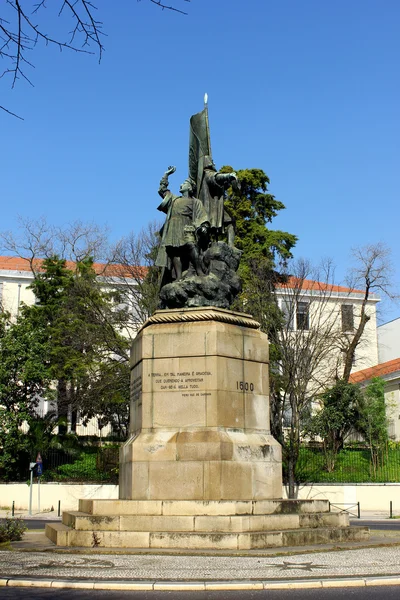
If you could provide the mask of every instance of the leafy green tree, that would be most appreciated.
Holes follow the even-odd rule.
[[[364,391],[358,424],[358,429],[370,449],[372,468],[375,476],[379,465],[383,458],[387,445],[388,439],[388,421],[386,413],[386,409],[384,391],[385,383],[383,379],[376,377],[371,380],[371,382]]]
[[[81,385],[80,402],[85,408],[82,423],[87,424],[90,419],[96,419],[99,429],[111,424],[113,433],[120,439],[126,439],[129,428],[129,405],[130,383],[130,371],[129,362],[109,359],[98,363],[87,376],[87,385]]]
[[[294,403],[295,397],[293,393],[282,395],[282,341],[281,332],[284,326],[285,318],[278,305],[275,290],[277,286],[285,282],[287,278],[285,274],[287,263],[292,257],[292,250],[296,243],[298,237],[287,232],[270,228],[273,219],[286,207],[268,191],[269,179],[262,169],[246,169],[237,171],[239,185],[228,189],[225,205],[235,224],[235,246],[243,251],[239,271],[242,282],[242,292],[232,308],[250,313],[261,324],[261,330],[268,334],[270,345],[270,419],[271,431],[275,438],[281,443],[286,464],[295,464],[298,454],[297,435],[300,409],[291,413],[297,424],[293,430],[296,434],[291,440],[283,435],[283,416],[285,400],[289,396]],[[232,172],[232,167],[222,167],[221,172]]]
[[[228,189],[225,206],[232,218],[235,226],[235,246],[243,252],[238,272],[242,281],[242,292],[233,307],[251,313],[260,323],[261,329],[269,335],[271,347],[270,352],[272,361],[279,359],[279,352],[275,343],[277,334],[282,325],[283,316],[276,302],[275,287],[287,279],[283,274],[287,261],[292,257],[292,250],[297,240],[295,235],[279,230],[272,229],[268,226],[285,206],[268,191],[269,179],[262,169],[244,169],[237,171],[239,185]],[[233,172],[232,166],[224,166],[220,172]]]
[[[269,178],[262,169],[246,169],[237,171],[239,183],[238,188],[229,188],[225,204],[227,210],[233,219],[235,226],[235,246],[244,252],[239,266],[244,288],[242,299],[246,301],[246,289],[249,282],[253,277],[254,270],[261,260],[264,269],[269,268],[271,275],[292,257],[291,251],[298,239],[295,235],[278,230],[271,229],[267,226],[279,212],[285,208],[284,204],[268,192]],[[229,172],[234,171],[230,166],[222,167],[221,172]]]
[[[326,469],[329,473],[334,470],[338,453],[342,449],[346,439],[352,431],[356,431],[360,417],[360,410],[363,404],[363,396],[362,392],[358,386],[347,382],[343,380],[338,380],[334,386],[324,392],[320,398],[320,409],[313,416],[311,420],[310,434],[322,438]]]
[[[113,382],[115,373],[120,373],[120,362],[128,362],[129,342],[121,333],[126,321],[125,308],[120,306],[118,290],[103,291],[93,268],[92,260],[87,258],[76,263],[75,272],[69,269],[64,259],[54,256],[43,261],[43,271],[36,274],[32,287],[38,303],[24,309],[24,318],[35,326],[45,330],[48,356],[47,372],[50,379],[56,382],[57,394],[57,403],[59,414],[65,414],[70,406],[75,414],[78,409],[82,415],[93,413],[93,406],[99,411],[98,379],[101,372],[104,387],[104,374],[107,373]],[[127,393],[124,402],[128,402],[129,397]],[[103,394],[100,399],[107,401]]]
[[[33,417],[39,396],[51,396],[50,380],[47,368],[47,349],[46,336],[44,330],[36,327],[21,315],[17,322],[11,323],[8,313],[1,313],[0,318],[0,478],[4,480],[18,479],[26,468],[29,457],[29,442],[22,425],[28,426]]]
[[[39,452],[43,458],[47,458],[51,451],[59,451],[68,449],[70,454],[77,450],[78,446],[77,436],[73,434],[61,435],[59,430],[63,425],[65,430],[66,421],[65,417],[59,417],[56,411],[52,410],[42,416],[35,413],[29,418],[29,429],[25,435],[27,448],[29,453],[30,460],[34,461]]]

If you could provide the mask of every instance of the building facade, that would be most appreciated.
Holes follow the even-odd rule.
[[[284,327],[288,342],[296,335],[308,340],[318,330],[327,336],[329,351],[318,366],[319,371],[314,374],[313,381],[309,381],[313,394],[318,394],[335,381],[340,374],[343,364],[341,344],[351,339],[359,323],[364,294],[362,290],[353,290],[347,287],[325,284],[317,281],[289,278],[288,284],[279,286],[276,293],[279,306],[285,315],[286,323]],[[32,266],[28,260],[22,258],[2,256],[0,260],[0,299],[3,310],[9,311],[13,318],[17,318],[22,302],[30,306],[36,300],[30,286],[34,277],[32,269],[40,270],[41,261],[36,261]],[[376,307],[379,298],[371,294],[367,304],[368,321],[361,341],[356,350],[352,371],[358,373],[379,364]],[[93,265],[98,276],[103,278],[107,266],[103,264],[97,263]],[[112,279],[113,285],[127,285],[127,277],[119,278],[115,273]],[[307,360],[307,344],[300,348],[300,359]],[[42,413],[49,409],[45,401],[41,401],[39,409]],[[385,334],[389,340],[388,345],[392,344],[391,337],[382,330],[381,337]],[[136,334],[133,330],[125,333],[131,337]],[[103,285],[110,285],[110,277],[108,283]],[[71,269],[75,268],[71,262]],[[400,329],[400,318],[398,322]]]

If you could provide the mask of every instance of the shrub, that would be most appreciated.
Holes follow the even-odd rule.
[[[24,533],[27,529],[24,522],[21,518],[13,518],[7,517],[0,521],[0,543],[10,541],[17,541],[21,540]]]

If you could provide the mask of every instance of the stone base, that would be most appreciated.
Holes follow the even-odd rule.
[[[280,497],[282,487],[281,462],[281,447],[271,434],[269,428],[268,338],[258,330],[258,324],[247,314],[213,308],[157,311],[138,334],[133,343],[131,357],[131,435],[121,449],[120,462],[119,494],[121,499],[138,500],[258,500]]]
[[[131,416],[130,437],[121,449],[119,500],[79,500],[79,511],[63,513],[63,523],[46,525],[46,535],[58,546],[153,549],[210,550],[232,551],[366,539],[369,529],[349,527],[348,514],[329,513],[329,502],[322,500],[278,500],[282,492],[281,448],[269,431],[268,339],[258,328],[258,324],[247,315],[217,308],[157,311],[139,332],[132,346],[131,363]]]
[[[121,450],[120,475],[120,498],[143,500],[239,500],[277,498],[281,493],[281,447],[269,433],[235,431],[235,430],[200,429],[189,431],[181,431],[172,429],[167,431],[141,432],[131,443],[130,439]]]
[[[349,541],[361,541],[369,538],[369,529],[362,527],[349,527],[348,513],[329,513],[329,502],[325,500],[273,500],[240,502],[236,501],[179,501],[79,500],[79,511],[63,513],[63,524],[46,524],[46,536],[58,546],[152,549],[188,549],[243,550]]]

